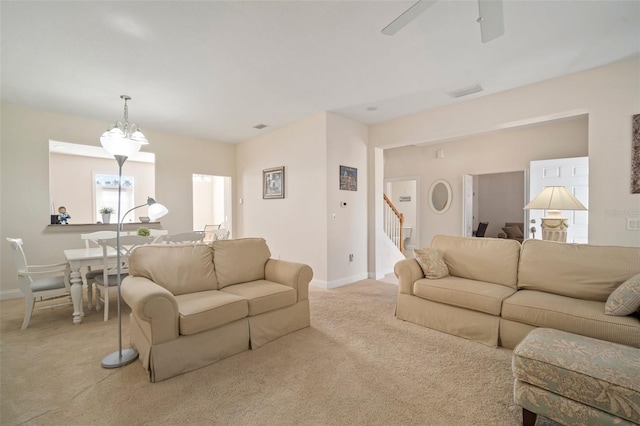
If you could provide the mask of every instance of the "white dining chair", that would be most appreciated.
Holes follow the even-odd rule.
[[[97,231],[89,233],[85,233],[81,234],[81,239],[85,241],[85,248],[90,248],[93,242],[96,247],[100,247],[99,240],[102,239],[106,239],[115,238],[117,233],[114,231],[104,230],[106,231]]]
[[[103,302],[104,316],[104,321],[107,321],[109,317],[109,311],[110,291],[117,287],[118,283],[117,276],[117,260],[115,267],[113,264],[113,254],[109,254],[110,249],[118,251],[117,242],[117,238],[111,238],[109,239],[101,239],[99,242],[103,249],[103,260],[104,265],[102,274],[95,277],[94,282],[97,296],[96,305],[96,310],[101,310],[100,303]],[[138,246],[153,243],[156,238],[152,236],[120,235],[120,278],[121,280],[128,275],[128,262],[130,253]]]
[[[193,243],[202,242],[204,237],[204,232],[200,231],[194,231],[190,232],[187,232],[169,235],[162,237],[161,243],[171,244],[174,243],[184,243],[191,242]]]
[[[225,228],[221,228],[223,229],[214,230],[213,233],[213,237],[214,241],[219,240],[224,240],[229,239],[230,234],[230,230]]]
[[[68,264],[64,263],[41,265],[29,265],[26,258],[23,248],[23,240],[19,238],[7,238],[11,246],[17,271],[19,288],[25,297],[25,314],[22,326],[23,331],[28,327],[33,311],[43,309],[58,307],[72,304],[70,296],[70,272]],[[44,302],[60,298],[67,298],[66,302],[53,305],[47,304],[34,309],[36,302]]]
[[[205,225],[203,232],[204,232],[203,242],[208,243],[210,243],[214,241],[214,231],[219,230],[221,225]]]
[[[84,268],[84,270],[81,274],[82,279],[87,288],[87,301],[89,310],[93,309],[93,287],[95,282],[95,278],[103,273],[103,268],[93,268],[89,267],[89,271]],[[85,248],[90,248],[92,242],[96,247],[100,247],[99,240],[115,238],[117,235],[116,231],[103,230],[105,231],[97,231],[90,233],[81,234],[81,239],[85,240]]]

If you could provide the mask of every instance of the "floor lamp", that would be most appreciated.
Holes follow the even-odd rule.
[[[568,223],[568,218],[562,216],[561,210],[588,210],[583,204],[563,186],[547,186],[528,204],[523,209],[540,209],[547,210],[547,216],[541,218],[542,239],[551,241],[566,242]]]
[[[118,333],[119,349],[103,358],[101,367],[108,368],[117,368],[133,362],[138,356],[138,351],[134,349],[122,350],[122,333],[121,310],[121,257],[120,234],[123,219],[129,212],[146,205],[150,205],[148,217],[155,220],[168,212],[165,207],[155,202],[152,198],[148,198],[147,203],[133,208],[121,216],[122,171],[122,167],[126,160],[140,150],[142,144],[148,144],[148,141],[136,125],[128,123],[128,112],[127,101],[131,99],[127,94],[120,97],[124,100],[124,123],[118,122],[111,125],[109,129],[100,136],[100,142],[107,152],[114,156],[119,166],[118,187],[118,222],[116,230],[117,293],[118,297],[117,301]]]

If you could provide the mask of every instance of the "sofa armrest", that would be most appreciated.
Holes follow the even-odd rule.
[[[270,281],[289,286],[295,289],[297,293],[297,302],[308,299],[309,284],[313,276],[313,272],[310,266],[304,264],[281,260],[273,259],[269,259],[265,266],[265,279]]]
[[[415,258],[409,258],[397,262],[394,267],[394,272],[399,281],[399,293],[413,295],[413,283],[419,279],[424,278],[424,272],[418,263]]]
[[[122,281],[121,291],[124,301],[131,307],[132,313],[142,324],[144,330],[152,345],[176,339],[179,335],[179,311],[176,299],[168,290],[148,279],[143,277],[128,276]]]

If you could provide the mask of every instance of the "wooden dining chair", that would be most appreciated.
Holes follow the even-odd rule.
[[[103,261],[104,265],[102,274],[95,277],[96,301],[96,310],[101,310],[100,303],[103,302],[104,316],[104,321],[107,321],[109,317],[109,311],[110,291],[118,286],[117,267],[117,263],[113,266],[114,260],[113,249],[117,254],[117,238],[111,238],[109,239],[101,239],[99,242],[103,249]],[[130,254],[137,246],[154,243],[155,237],[150,236],[126,235],[120,237],[120,280],[124,279],[128,274],[128,262]]]
[[[6,238],[9,242],[11,246],[17,271],[19,288],[25,297],[25,314],[22,326],[23,330],[27,328],[34,310],[52,308],[72,304],[70,293],[70,272],[68,264],[64,263],[41,265],[32,265],[28,264],[23,248],[23,240],[19,238]],[[44,302],[61,298],[65,298],[66,302],[55,304],[42,304],[43,306],[34,309],[36,302]]]

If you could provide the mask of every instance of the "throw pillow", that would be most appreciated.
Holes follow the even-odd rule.
[[[517,227],[503,227],[502,229],[507,235],[508,239],[514,239],[523,238],[524,236],[522,231]]]
[[[414,249],[414,254],[417,261],[421,267],[426,278],[431,279],[437,279],[445,277],[449,275],[449,272],[446,264],[436,249],[428,248],[421,249]]]
[[[609,315],[622,316],[630,315],[640,308],[640,274],[638,274],[624,282],[615,290],[611,294],[608,298],[605,305],[605,314]]]

